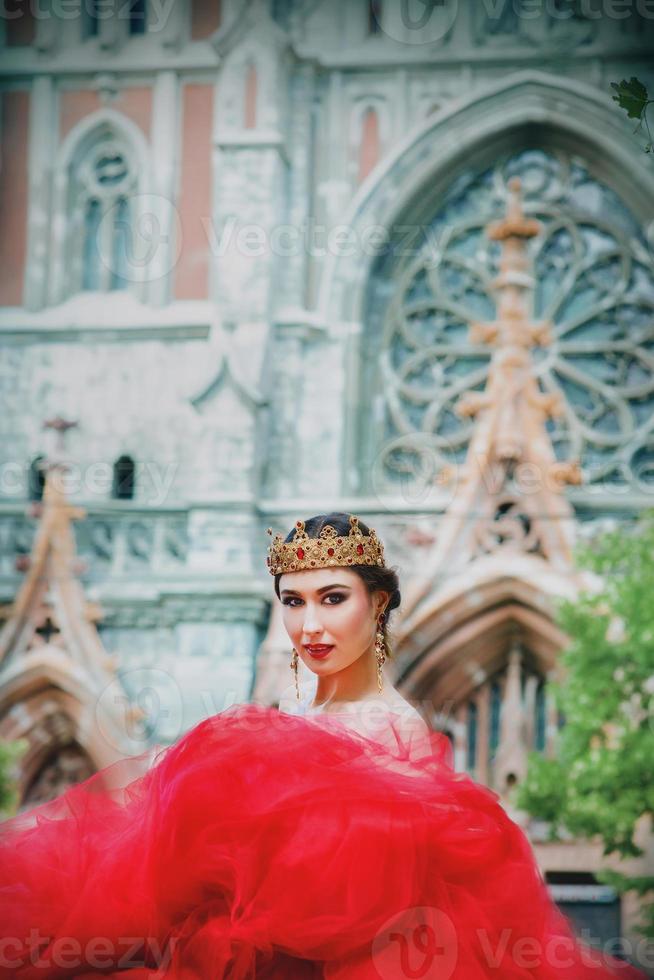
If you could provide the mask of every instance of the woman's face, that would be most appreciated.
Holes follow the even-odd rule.
[[[284,573],[279,582],[284,625],[294,646],[302,660],[314,673],[323,674],[341,670],[351,664],[367,651],[374,642],[378,615],[384,608],[389,596],[380,590],[371,595],[357,573],[347,568],[336,567],[313,569]]]

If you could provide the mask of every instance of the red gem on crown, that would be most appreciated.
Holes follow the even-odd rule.
[[[361,555],[364,553],[364,549],[362,544],[358,544],[356,549],[357,553],[357,554]]]
[[[301,547],[296,550],[296,554],[299,559],[303,559],[304,557],[304,551]]]

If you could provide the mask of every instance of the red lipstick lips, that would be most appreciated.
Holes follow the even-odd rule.
[[[317,645],[309,644],[304,647],[310,655],[315,659],[324,659],[329,653],[333,647],[333,645]]]

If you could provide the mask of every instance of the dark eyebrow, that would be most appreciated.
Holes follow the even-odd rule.
[[[321,594],[331,589],[336,588],[344,588],[349,589],[350,587],[346,585],[342,585],[337,583],[335,583],[323,587],[316,590],[317,594]],[[281,590],[283,594],[301,595],[297,591],[288,589]]]

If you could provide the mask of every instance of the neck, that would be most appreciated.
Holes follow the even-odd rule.
[[[360,701],[373,695],[379,696],[377,677],[377,668],[374,647],[374,643],[355,661],[340,671],[324,676],[319,676],[316,692],[311,707],[325,707]],[[385,680],[384,687],[388,686],[389,681]]]

